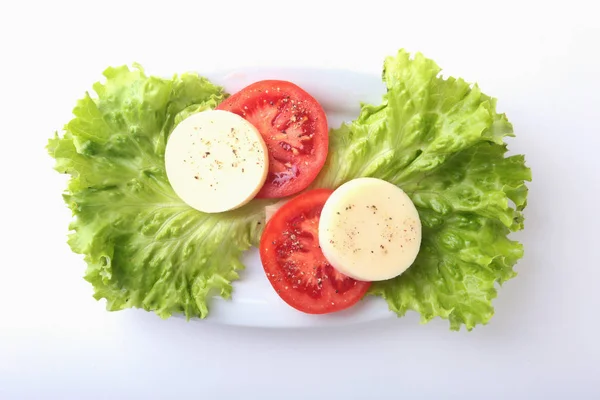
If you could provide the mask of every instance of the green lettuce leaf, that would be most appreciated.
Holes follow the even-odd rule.
[[[402,275],[394,279],[372,284],[371,294],[384,296],[391,309],[401,316],[409,310],[420,312],[423,323],[437,316],[449,319],[452,330],[458,330],[463,323],[469,331],[478,324],[486,324],[493,314],[492,300],[497,294],[496,286],[515,276],[513,267],[523,254],[522,245],[507,238],[509,233],[523,228],[523,210],[526,206],[527,188],[524,182],[532,179],[522,155],[506,157],[505,137],[514,136],[512,128],[505,115],[496,113],[496,100],[482,93],[477,85],[471,85],[460,79],[440,78],[440,68],[431,60],[418,53],[413,59],[402,49],[396,56],[385,59],[383,78],[388,88],[381,105],[363,105],[358,119],[331,132],[331,145],[327,163],[312,187],[335,188],[351,179],[368,176],[383,179],[398,185],[409,195],[417,207],[423,224],[423,234],[421,250],[414,264]]]
[[[88,266],[84,278],[93,284],[96,299],[106,298],[108,310],[120,310],[131,306],[154,311],[163,318],[181,312],[187,317],[205,317],[208,312],[208,299],[214,292],[228,298],[232,290],[231,281],[238,278],[237,271],[243,268],[239,255],[259,240],[261,222],[264,218],[264,205],[258,201],[232,212],[216,215],[203,214],[187,206],[176,196],[168,182],[164,167],[164,155],[166,139],[176,124],[191,113],[215,107],[226,96],[221,88],[194,74],[186,74],[167,79],[146,76],[139,66],[134,71],[126,67],[110,68],[105,71],[106,82],[93,85],[98,97],[94,99],[88,94],[76,104],[73,119],[66,125],[61,136],[57,134],[48,142],[48,151],[56,160],[55,169],[71,176],[64,198],[74,214],[69,244],[73,251],[84,255]]]

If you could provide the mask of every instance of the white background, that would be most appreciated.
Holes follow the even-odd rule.
[[[1,134],[0,311],[0,399],[115,399],[194,398],[217,399],[304,399],[405,398],[409,399],[600,398],[599,343],[600,278],[598,205],[600,196],[599,55],[600,32],[593,7],[573,0],[556,5],[527,2],[394,2],[395,7],[373,0],[334,5],[324,1],[232,2],[80,2],[74,5],[58,0],[41,3],[22,1],[0,3],[0,126]],[[447,73],[478,82],[485,92],[499,99],[499,109],[507,113],[518,134],[510,150],[525,154],[533,172],[525,232],[516,236],[525,243],[526,255],[516,268],[520,275],[500,289],[492,322],[471,332],[450,332],[446,321],[436,320],[422,326],[415,315],[352,327],[279,330],[231,327],[172,319],[163,322],[152,314],[133,310],[109,313],[91,297],[92,289],[82,278],[84,266],[66,247],[64,222],[70,217],[57,191],[59,181],[43,148],[48,137],[68,120],[74,103],[107,66],[140,62],[152,74],[169,74],[194,70],[202,72],[243,66],[276,65],[342,68],[379,74],[383,58],[403,47],[435,59]]]

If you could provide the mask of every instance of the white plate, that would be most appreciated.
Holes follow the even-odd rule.
[[[211,322],[230,325],[264,327],[309,327],[360,323],[394,316],[383,299],[369,296],[352,308],[337,313],[326,315],[310,315],[299,312],[282,301],[272,288],[265,275],[256,249],[251,249],[244,257],[245,270],[241,272],[241,278],[233,283],[234,290],[231,301],[216,297],[211,301],[209,316],[202,323]],[[234,93],[249,84],[264,79],[284,79],[296,83],[316,98],[323,106],[327,114],[330,127],[337,128],[344,121],[350,121],[356,118],[359,112],[361,102],[365,102],[378,104],[386,88],[379,76],[362,74],[349,71],[317,69],[293,69],[255,68],[206,74],[200,73],[215,83],[224,86],[229,93]]]

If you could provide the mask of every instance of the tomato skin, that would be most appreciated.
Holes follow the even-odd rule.
[[[263,80],[249,85],[226,99],[218,105],[217,109],[233,112],[243,117],[255,126],[263,136],[269,152],[269,173],[265,183],[256,198],[281,198],[297,194],[309,186],[324,166],[327,156],[329,144],[329,137],[327,117],[322,107],[314,97],[292,82],[280,80]]]
[[[310,314],[323,314],[337,312],[353,306],[365,295],[371,283],[358,281],[344,275],[333,268],[326,260],[320,248],[318,240],[318,224],[321,211],[327,199],[333,191],[326,189],[315,189],[303,193],[283,205],[268,222],[261,238],[259,251],[264,270],[273,288],[288,305],[302,312]]]

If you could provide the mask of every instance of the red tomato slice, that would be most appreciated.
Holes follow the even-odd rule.
[[[286,303],[300,311],[311,314],[324,314],[338,311],[351,307],[362,298],[370,286],[370,282],[357,281],[335,270],[325,258],[319,245],[318,234],[319,218],[325,202],[333,191],[325,189],[316,189],[303,193],[282,206],[268,222],[261,238],[260,249],[261,260],[268,279],[275,290]]]
[[[327,157],[329,140],[327,119],[323,109],[316,99],[299,87],[291,82],[276,80],[265,80],[250,85],[229,97],[218,105],[217,109],[225,110],[238,114],[253,124],[263,136],[269,151],[269,170],[266,182],[256,197],[261,198],[280,198],[295,194],[308,187],[322,169]]]

